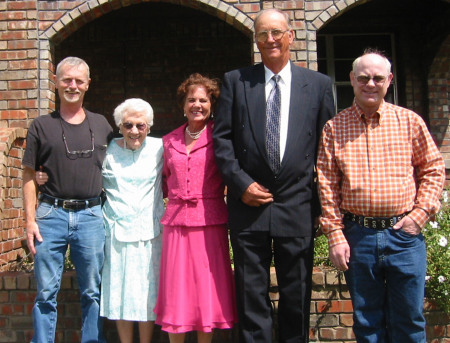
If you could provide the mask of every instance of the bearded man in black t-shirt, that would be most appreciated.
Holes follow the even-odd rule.
[[[55,81],[60,101],[60,109],[48,115],[40,116],[33,121],[28,131],[26,148],[23,160],[23,185],[27,243],[35,258],[34,269],[37,286],[37,293],[33,310],[34,335],[32,342],[54,342],[57,313],[56,297],[59,290],[66,251],[70,243],[71,259],[75,266],[81,296],[82,318],[82,342],[105,342],[102,331],[102,322],[99,316],[100,274],[104,258],[104,245],[105,235],[101,207],[102,177],[101,171],[107,145],[112,136],[112,129],[105,118],[101,115],[90,112],[83,108],[83,98],[90,85],[89,66],[81,58],[67,57],[59,63],[56,70]],[[41,169],[48,174],[48,181],[37,188],[34,175]]]

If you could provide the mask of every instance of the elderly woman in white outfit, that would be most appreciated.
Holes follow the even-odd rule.
[[[103,166],[103,184],[107,199],[103,207],[104,220],[106,230],[105,263],[102,274],[101,299],[101,315],[116,322],[121,343],[133,342],[133,322],[138,322],[140,343],[149,343],[152,337],[155,315],[153,311],[158,290],[161,248],[161,227],[160,220],[164,210],[162,187],[163,148],[161,139],[147,136],[153,123],[153,111],[150,104],[140,99],[128,99],[117,107],[114,112],[114,120],[124,138],[116,138],[109,144]]]

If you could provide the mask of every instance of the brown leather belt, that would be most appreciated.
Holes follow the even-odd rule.
[[[383,230],[393,226],[404,217],[408,214],[406,213],[397,216],[389,217],[367,217],[363,216],[355,215],[351,213],[344,213],[344,219],[357,223],[362,226],[373,229],[379,230]]]

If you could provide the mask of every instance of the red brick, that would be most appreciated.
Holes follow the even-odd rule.
[[[340,317],[340,324],[343,326],[349,327],[353,326],[353,314],[341,313],[339,319]]]
[[[13,308],[14,307],[10,304],[0,304],[0,314],[5,315],[10,315],[14,313]]]
[[[26,113],[28,113],[24,110],[11,110],[9,111],[1,111],[0,114],[0,119],[25,119],[27,118]]]
[[[36,5],[37,1],[33,0],[29,0],[31,1],[12,1],[8,2],[8,9],[11,10],[23,10],[36,9]]]
[[[25,51],[1,51],[0,54],[0,60],[10,60],[25,59],[27,56],[27,52]]]
[[[32,69],[36,69],[37,67],[37,61],[33,59],[29,59],[31,60],[14,61],[10,61],[9,66],[11,71],[12,70],[17,70]]]
[[[35,29],[36,27],[36,23],[33,21],[29,21],[23,20],[21,21],[12,21],[8,22],[8,29],[11,30],[18,30]]]
[[[26,19],[26,12],[24,11],[12,11],[10,12],[0,12],[0,20],[17,20]]]
[[[39,14],[39,20],[42,21],[47,21],[54,22],[61,18],[65,13],[64,11],[54,11],[48,12],[50,11],[40,11]]]
[[[34,292],[16,292],[15,298],[17,302],[22,303],[33,303],[34,301],[35,296]]]
[[[25,311],[27,315],[31,315],[32,313],[32,312],[34,305],[34,299],[32,304],[27,304],[25,308]],[[36,296],[35,292],[34,294],[34,298]]]
[[[320,339],[333,340],[336,338],[336,330],[332,328],[321,328],[319,331],[319,337]]]
[[[11,40],[26,39],[27,35],[26,31],[3,31],[5,32],[0,32],[0,40],[6,41]]]
[[[16,40],[12,41],[8,41],[8,43],[7,48],[11,50],[23,50],[35,48],[37,47],[37,41],[33,40]]]
[[[16,90],[14,91],[0,91],[0,100],[16,99],[18,98],[22,99],[26,98],[26,91],[20,90]],[[0,113],[6,112],[8,111],[0,111]]]
[[[10,90],[21,89],[35,89],[37,86],[37,80],[23,80],[19,81],[9,81],[8,84]]]
[[[9,291],[0,291],[0,303],[9,303],[10,299],[9,301]]]
[[[337,339],[342,340],[346,340],[355,338],[352,328],[347,328],[337,327],[336,329],[335,336]]]

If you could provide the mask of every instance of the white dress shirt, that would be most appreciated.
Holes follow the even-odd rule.
[[[292,77],[291,72],[291,65],[289,61],[287,64],[278,74],[280,78],[279,84],[281,97],[281,108],[280,113],[281,117],[280,126],[280,163],[282,161],[286,146],[287,134],[288,130],[289,114],[291,86],[291,81]],[[265,90],[266,102],[271,91],[275,85],[275,83],[272,79],[272,76],[275,75],[271,70],[264,66],[265,70]]]

